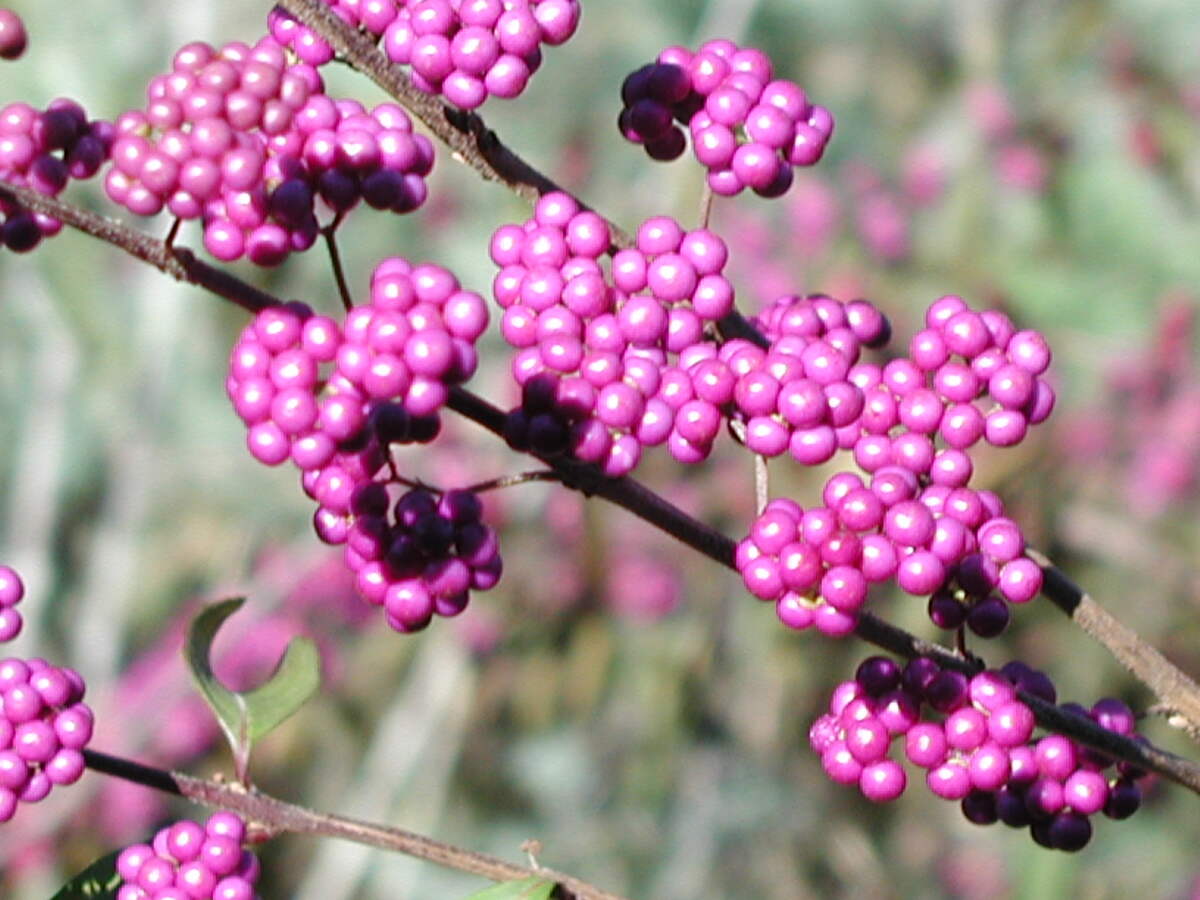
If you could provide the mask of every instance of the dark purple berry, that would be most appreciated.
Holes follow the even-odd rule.
[[[1087,817],[1075,813],[1063,812],[1055,816],[1051,821],[1049,829],[1049,837],[1051,845],[1055,848],[1066,852],[1075,852],[1085,847],[1090,840],[1093,832],[1092,825]]]
[[[924,696],[926,700],[932,707],[940,712],[946,713],[951,712],[963,705],[968,695],[968,679],[960,672],[949,670],[943,670],[929,680],[924,689]]]
[[[999,818],[997,810],[996,796],[993,792],[987,791],[974,790],[963,798],[960,805],[964,817],[969,821],[978,825],[989,825],[995,823]]]
[[[936,661],[929,657],[915,657],[906,664],[902,673],[901,682],[904,689],[914,696],[923,696],[926,688],[933,679],[941,672],[941,668]]]
[[[931,595],[928,606],[928,614],[932,622],[940,628],[953,631],[963,625],[967,615],[967,611],[964,605],[946,591],[939,591]]]
[[[892,659],[881,656],[872,656],[863,661],[858,667],[855,674],[855,680],[861,685],[868,695],[878,697],[894,689],[899,685],[901,672],[899,665]]]
[[[995,806],[998,818],[1010,827],[1018,828],[1025,827],[1031,824],[1032,820],[1027,808],[1023,791],[1013,786],[1005,786],[995,793]]]
[[[1120,778],[1110,786],[1109,794],[1103,812],[1107,817],[1118,820],[1124,819],[1133,815],[1141,805],[1142,797],[1141,789],[1132,781],[1125,778]]]
[[[1008,606],[1004,601],[993,595],[976,602],[967,613],[966,622],[971,631],[983,638],[990,638],[998,636],[1007,628],[1010,617]]]

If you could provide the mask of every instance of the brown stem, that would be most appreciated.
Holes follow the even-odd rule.
[[[457,160],[471,167],[485,180],[501,182],[532,205],[542,194],[563,189],[508,148],[477,114],[446,105],[439,99],[416,88],[402,66],[391,63],[384,51],[367,36],[344,22],[322,0],[281,0],[278,5],[324,38],[345,61],[368,77],[427,126],[450,149]],[[631,237],[613,222],[608,223],[613,244],[618,248],[632,246]]]
[[[559,883],[559,896],[570,900],[624,900],[620,897],[573,877],[545,868],[528,868],[485,854],[458,847],[408,830],[366,822],[302,807],[239,785],[198,778],[181,773],[167,771],[93,750],[83,750],[85,761],[89,769],[182,797],[206,806],[231,810],[271,831],[309,834],[338,838],[411,856],[499,882],[535,877],[551,879]]]
[[[26,208],[52,216],[67,225],[98,238],[155,267],[179,281],[196,284],[251,312],[257,312],[280,301],[272,295],[252,286],[227,272],[201,261],[187,248],[174,246],[115,220],[86,210],[58,199],[44,196],[32,190],[0,180],[0,195]]]
[[[1094,600],[1039,551],[1027,548],[1027,554],[1042,567],[1044,578],[1042,593],[1092,637],[1106,647],[1113,656],[1156,695],[1160,706],[1169,709],[1188,724],[1183,729],[1193,737],[1200,732],[1200,686]]]

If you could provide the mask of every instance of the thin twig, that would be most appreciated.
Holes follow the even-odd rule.
[[[563,477],[557,472],[550,469],[539,469],[505,475],[471,485],[462,489],[474,493],[479,493],[521,485],[534,482],[551,482],[560,483]]]
[[[155,267],[179,281],[195,284],[251,312],[256,312],[280,302],[277,298],[247,283],[227,272],[201,261],[187,248],[175,246],[169,247],[165,242],[113,219],[99,215],[58,199],[44,196],[32,190],[0,180],[0,196],[15,202],[28,209],[49,215],[76,229],[98,238]]]
[[[346,280],[336,238],[336,230],[341,220],[341,213],[338,217],[328,225],[321,229],[327,248],[336,284],[343,307],[348,312],[354,305]]]
[[[699,228],[704,230],[708,228],[713,207],[714,198],[714,194],[706,178],[702,189],[700,203]]]
[[[558,883],[561,896],[575,900],[624,900],[619,896],[602,890],[571,876],[546,868],[527,868],[496,857],[458,847],[408,830],[366,822],[302,807],[236,784],[202,779],[176,772],[166,771],[94,750],[84,750],[85,763],[89,769],[185,798],[205,806],[231,810],[271,831],[308,834],[338,838],[411,856],[499,882],[535,877],[547,878]]]
[[[761,515],[767,504],[769,496],[769,475],[767,458],[761,454],[755,454],[754,459],[756,514]]]
[[[169,248],[173,247],[176,239],[181,228],[183,220],[179,217],[175,217],[172,222],[164,241],[165,246]]]
[[[1096,602],[1038,550],[1027,549],[1027,554],[1042,567],[1044,578],[1042,593],[1087,633],[1106,647],[1118,661],[1153,692],[1161,705],[1171,710],[1190,725],[1183,730],[1194,737],[1200,732],[1200,686],[1174,665],[1159,651],[1145,641]]]

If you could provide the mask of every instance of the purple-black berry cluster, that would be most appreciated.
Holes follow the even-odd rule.
[[[402,633],[420,631],[428,625],[433,615],[454,616],[467,607],[470,589],[488,590],[497,583],[503,569],[496,532],[481,521],[482,506],[476,493],[454,489],[439,496],[421,487],[405,492],[394,504],[385,485],[373,482],[356,490],[350,504],[355,518],[347,537],[346,559],[356,575],[356,586],[365,599],[384,608],[389,626]]]
[[[69,785],[79,780],[85,769],[83,750],[92,737],[94,718],[91,709],[83,703],[85,684],[79,673],[72,669],[55,667],[42,658],[9,658],[0,659],[0,823],[9,821],[15,814],[19,803],[35,803],[43,800],[55,785]],[[9,641],[19,633],[22,621],[15,608],[23,597],[24,587],[18,574],[8,566],[0,566],[0,643]]]
[[[568,195],[552,192],[539,199],[533,218],[524,223],[501,226],[493,235],[490,254],[500,269],[492,284],[496,301],[504,310],[500,333],[517,351],[511,368],[522,391],[522,405],[511,413],[506,437],[514,447],[548,454],[565,450],[615,476],[626,474],[638,465],[643,447],[665,444],[679,461],[698,462],[707,457],[720,428],[719,413],[697,422],[692,410],[683,408],[690,397],[689,354],[716,352],[716,344],[706,337],[705,328],[732,310],[734,290],[722,272],[729,253],[723,241],[708,229],[687,231],[670,217],[651,217],[638,228],[635,246],[614,253],[610,266],[601,263],[610,246],[610,232],[603,218],[583,209]]]
[[[313,525],[323,542],[346,546],[345,558],[363,598],[385,608],[389,624],[405,633],[425,626],[434,612],[449,616],[465,607],[469,588],[486,590],[495,584],[501,569],[494,532],[478,521],[479,508],[472,495],[451,491],[437,497],[425,489],[396,496],[403,484],[391,461],[391,445],[431,442],[441,430],[439,414],[451,387],[469,379],[478,365],[474,345],[489,323],[486,302],[477,294],[462,289],[452,272],[432,264],[414,265],[397,256],[380,262],[372,274],[370,303],[349,309],[343,325],[296,302],[262,311],[243,332],[232,353],[227,388],[235,410],[247,426],[247,443],[253,457],[270,466],[290,460],[301,470],[303,490],[318,503]]]
[[[834,690],[827,713],[814,722],[808,738],[828,777],[841,784],[856,784],[867,798],[882,803],[900,797],[908,783],[904,767],[890,755],[892,743],[903,744],[904,758],[925,772],[925,781],[933,795],[960,803],[965,818],[977,824],[1004,823],[1012,827],[1029,827],[1033,840],[1046,847],[1067,851],[1081,850],[1092,837],[1091,815],[1101,812],[1113,819],[1128,818],[1140,806],[1141,792],[1135,780],[1146,774],[1125,762],[1118,763],[1061,735],[1051,734],[1034,740],[1035,717],[1016,692],[1023,691],[1054,704],[1057,694],[1049,678],[1018,661],[971,677],[942,667],[928,657],[917,657],[902,668],[889,658],[876,656],[862,662],[853,680],[842,683]],[[1107,697],[1088,710],[1071,703],[1059,708],[1086,718],[1122,736],[1135,737],[1133,713],[1122,702]]]
[[[292,62],[281,44],[268,35],[251,47],[236,41],[217,49],[196,41],[176,52],[171,72],[154,77],[148,88],[146,109],[128,111],[117,119],[118,135],[105,185],[109,197],[138,215],[153,215],[165,208],[178,219],[204,221],[204,247],[216,258],[228,262],[244,256],[260,266],[278,265],[292,252],[307,250],[316,241],[321,227],[318,210],[333,222],[362,200],[372,207],[405,214],[421,206],[427,196],[424,179],[434,164],[433,146],[425,136],[414,134],[411,120],[400,106],[386,102],[369,111],[353,99],[334,100],[325,94],[322,78],[312,64]]]
[[[58,196],[71,179],[86,179],[95,175],[109,155],[116,132],[112,123],[101,120],[89,120],[83,108],[71,99],[58,98],[41,111],[24,102],[14,102],[0,109],[0,180],[31,189],[46,196]],[[55,236],[63,226],[58,220],[42,213],[32,212],[4,198],[0,198],[0,246],[16,252],[26,252],[35,248],[43,238]]]
[[[542,61],[541,45],[558,46],[573,36],[580,18],[579,0],[344,0],[326,0],[340,19],[379,40],[389,60],[410,67],[413,84],[427,93],[440,96],[461,109],[476,109],[491,95],[507,99],[518,97]],[[327,41],[277,6],[267,18],[271,34],[309,65],[320,66],[332,60],[335,53]]]
[[[657,61],[634,71],[624,80],[621,93],[624,106],[617,124],[626,139],[641,144],[653,160],[672,160],[683,154],[687,143],[680,125],[688,127],[696,160],[706,167],[708,184],[719,195],[732,196],[749,187],[763,197],[779,197],[792,186],[794,167],[817,164],[834,129],[834,120],[826,108],[810,103],[802,88],[790,81],[775,78],[771,61],[761,50],[739,47],[730,40],[718,39],[706,42],[695,52],[675,45],[660,52]]]
[[[212,814],[204,825],[188,820],[179,821],[158,831],[151,844],[135,844],[124,849],[117,857],[116,870],[122,881],[116,892],[117,900],[258,900],[255,886],[261,873],[257,856],[242,846],[246,838],[246,826],[241,817],[231,812],[222,811]]]

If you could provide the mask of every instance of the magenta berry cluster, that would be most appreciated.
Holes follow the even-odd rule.
[[[233,812],[219,811],[210,816],[204,825],[188,820],[179,821],[159,830],[150,844],[136,844],[123,849],[117,858],[116,869],[122,881],[116,892],[116,900],[258,900],[255,886],[261,873],[258,858],[242,846],[246,839],[246,823]]]
[[[727,340],[713,356],[694,371],[696,392],[703,401],[731,410],[730,415],[744,426],[744,443],[754,453],[771,458],[788,452],[802,465],[815,465],[829,460],[855,431],[864,403],[863,392],[849,377],[862,349],[882,346],[891,334],[888,320],[866,299],[843,303],[825,295],[789,296],[778,297],[754,322],[771,342],[765,349],[744,339]]]
[[[451,104],[467,110],[478,108],[490,95],[510,100],[523,92],[532,73],[542,64],[541,45],[558,46],[573,36],[580,18],[579,0],[361,0],[325,0],[343,20],[377,38],[390,61],[410,67],[413,84],[427,93],[442,96]],[[272,35],[306,62],[319,67],[333,59],[334,52],[329,43],[277,6],[267,20]]]
[[[858,361],[859,346],[886,341],[888,329],[871,306],[857,301],[844,307],[820,296],[801,299],[782,298],[756,321],[773,342],[770,350],[747,349],[747,356],[765,361],[755,369],[747,367],[737,408],[747,423],[747,443],[760,454],[776,455],[786,448],[805,465],[828,461],[838,449],[850,450],[862,474],[842,471],[826,481],[821,503],[806,510],[783,497],[768,504],[738,547],[737,566],[750,593],[776,604],[781,621],[793,628],[817,627],[830,635],[850,633],[871,584],[894,579],[905,593],[929,597],[929,616],[940,627],[953,630],[965,625],[981,637],[997,636],[1009,623],[1008,603],[1032,601],[1042,587],[1042,570],[1026,556],[1024,536],[994,493],[968,487],[974,468],[968,451],[981,440],[1009,447],[1050,414],[1055,394],[1041,376],[1050,362],[1048,346],[1037,332],[1019,331],[999,312],[974,313],[959,296],[943,296],[928,309],[927,327],[912,338],[909,355],[882,365]],[[780,347],[793,347],[790,375]]]
[[[42,658],[23,659],[11,657],[0,660],[0,823],[9,821],[15,814],[19,803],[36,803],[44,799],[54,786],[74,784],[82,776],[85,766],[82,751],[92,737],[94,719],[90,708],[83,703],[85,685],[81,676],[73,669],[55,667]],[[9,641],[20,632],[21,619],[15,608],[23,597],[24,587],[18,574],[8,566],[0,566],[0,643]]]
[[[390,624],[399,631],[415,631],[427,624],[432,614],[451,615],[465,607],[469,588],[487,590],[499,579],[500,562],[494,533],[480,522],[478,503],[472,495],[451,491],[437,497],[423,489],[398,498],[388,495],[406,482],[397,473],[389,451],[393,444],[427,443],[437,436],[449,388],[470,378],[478,364],[474,344],[489,323],[486,302],[477,294],[462,289],[451,271],[429,263],[416,265],[396,256],[382,261],[372,273],[370,303],[349,309],[343,325],[296,302],[265,310],[244,330],[231,355],[227,390],[237,413],[247,425],[247,443],[252,455],[263,464],[278,465],[289,459],[301,470],[303,490],[318,503],[313,525],[323,542],[346,546],[345,559],[365,600],[384,607]]]
[[[427,195],[424,179],[435,162],[430,140],[413,132],[411,119],[397,104],[382,104],[369,111],[355,100],[334,100],[324,93],[323,81],[314,66],[290,61],[286,49],[268,35],[251,47],[236,41],[217,49],[196,41],[177,51],[171,71],[150,81],[145,109],[128,111],[117,119],[118,136],[112,151],[114,165],[105,177],[107,196],[138,215],[153,215],[165,208],[180,220],[203,220],[205,249],[223,262],[245,257],[262,266],[278,265],[292,252],[309,249],[320,231],[319,209],[335,222],[361,200],[373,207],[404,214],[420,207]]]
[[[381,447],[436,435],[436,415],[446,400],[449,386],[468,380],[478,364],[474,344],[488,324],[487,306],[479,295],[463,290],[451,272],[433,264],[414,265],[396,256],[382,261],[372,274],[370,303],[349,309],[342,325],[298,302],[265,309],[244,330],[232,352],[227,390],[235,409],[248,427],[247,443],[256,460],[274,466],[290,459],[305,473],[319,472],[334,462],[338,453],[374,451],[382,465]],[[372,424],[387,433],[369,436]]]
[[[930,484],[922,488],[917,477],[899,465],[875,471],[866,482],[857,472],[838,472],[825,483],[821,503],[805,509],[789,498],[772,499],[751,526],[750,534],[737,545],[736,565],[748,590],[757,598],[775,603],[778,618],[790,628],[801,630],[814,626],[831,637],[852,632],[872,584],[894,580],[905,593],[929,597],[929,617],[940,627],[953,630],[965,625],[982,638],[996,637],[1009,625],[1008,603],[1023,603],[1033,599],[1041,589],[1043,574],[1037,564],[1024,555],[1025,545],[1019,527],[1004,515],[1000,499],[992,492]]]
[[[102,120],[89,120],[83,108],[71,99],[58,98],[41,111],[23,102],[11,103],[0,109],[0,180],[31,189],[47,196],[59,196],[71,179],[87,179],[96,174],[109,155],[115,132],[113,124]],[[26,210],[16,203],[0,197],[0,246],[16,252],[26,252],[35,248],[43,238],[53,236],[61,230],[61,222],[51,216]]]
[[[655,61],[629,74],[622,86],[623,109],[617,124],[626,139],[641,144],[652,159],[671,160],[683,154],[687,143],[679,124],[687,125],[695,157],[707,170],[707,182],[715,194],[732,197],[748,187],[763,197],[778,197],[791,187],[795,166],[812,166],[820,160],[834,129],[834,120],[827,108],[810,103],[803,89],[791,81],[775,78],[772,63],[765,53],[753,48],[741,48],[728,39],[706,41],[696,52],[677,46],[667,47]]]
[[[652,217],[638,228],[635,246],[615,252],[609,268],[600,264],[612,240],[606,222],[561,192],[540,197],[533,218],[524,223],[501,226],[491,238],[491,256],[500,269],[493,282],[494,298],[504,310],[500,333],[517,351],[511,369],[523,392],[523,404],[511,414],[507,436],[513,446],[546,454],[566,449],[612,476],[624,475],[637,465],[644,447],[666,443],[677,460],[694,463],[707,457],[722,421],[715,411],[700,420],[686,404],[691,397],[690,380],[684,369],[690,354],[716,352],[716,345],[705,336],[705,328],[730,312],[735,294],[722,272],[729,253],[722,239],[706,229],[687,231],[670,217]]]
[[[908,785],[905,769],[891,753],[893,743],[903,746],[903,757],[924,772],[927,786],[939,798],[960,802],[964,817],[978,825],[1002,821],[1013,827],[1029,827],[1034,840],[1046,847],[1068,851],[1080,850],[1092,837],[1091,816],[1099,812],[1118,820],[1134,814],[1142,795],[1135,781],[1145,774],[1123,761],[1110,773],[1114,761],[1055,733],[1034,740],[1035,714],[1018,696],[1020,690],[1053,704],[1056,699],[1053,683],[1044,675],[1019,662],[971,676],[940,666],[930,657],[917,657],[902,668],[889,658],[874,655],[860,665],[853,680],[842,683],[833,692],[827,713],[814,722],[809,737],[827,775],[837,783],[854,784],[873,802],[887,802],[900,796]],[[1135,736],[1133,714],[1120,700],[1101,699],[1089,710],[1067,703],[1062,710],[1089,718],[1104,728],[1127,737]]]

